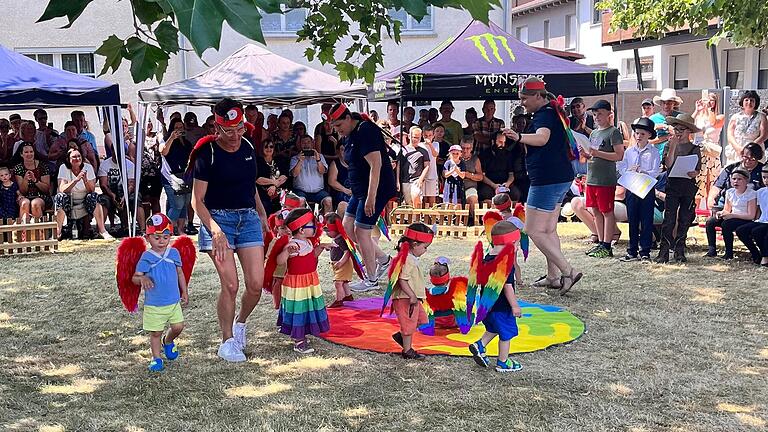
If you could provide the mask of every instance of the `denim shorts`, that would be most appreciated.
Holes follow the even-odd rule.
[[[374,211],[370,217],[365,214],[365,199],[359,199],[358,197],[354,196],[350,199],[345,214],[355,217],[355,225],[364,229],[372,229],[376,224],[379,218],[390,199],[391,198],[385,198],[380,194],[376,199]]]
[[[526,207],[549,213],[554,212],[557,206],[562,204],[563,199],[570,188],[572,182],[568,182],[545,185],[531,185],[529,191]]]
[[[228,247],[235,250],[264,245],[263,239],[262,226],[259,216],[255,209],[242,209],[210,210],[211,217],[219,226],[227,239]],[[212,237],[208,228],[202,224],[198,237],[199,249],[204,252],[213,250]]]

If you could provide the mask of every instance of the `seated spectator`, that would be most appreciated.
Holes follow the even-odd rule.
[[[56,168],[56,160],[49,159],[49,151],[59,134],[53,127],[52,123],[48,124],[48,115],[46,111],[42,109],[36,109],[33,114],[34,118],[37,123],[37,127],[34,141],[36,150],[43,160],[49,161],[49,169],[52,170]]]
[[[18,202],[21,197],[18,185],[15,181],[9,168],[4,166],[0,166],[0,224],[4,224],[6,219],[16,220],[19,216],[19,209]]]
[[[89,142],[90,143],[94,154],[99,155],[97,144],[94,134],[87,130],[87,123],[84,112],[79,110],[71,111],[71,120],[75,126],[77,130],[77,136]]]
[[[90,143],[86,140],[78,136],[77,128],[72,120],[65,123],[64,132],[57,139],[49,150],[49,160],[55,160],[58,166],[66,160],[68,149],[73,142],[80,152],[86,162],[90,163],[94,170],[98,170],[99,160]]]
[[[135,182],[134,178],[135,166],[129,159],[125,160],[126,165],[127,189],[128,197],[126,198],[122,184],[122,175],[120,165],[117,161],[116,154],[110,149],[112,156],[101,163],[97,175],[102,193],[98,198],[98,202],[104,210],[104,216],[116,215],[120,218],[121,226],[121,232],[126,234],[128,227],[128,208],[133,209],[135,198]],[[143,230],[145,221],[143,209],[139,208],[137,212],[137,221],[139,221],[140,228]],[[108,146],[111,144],[104,142]]]
[[[324,179],[323,175],[327,172],[328,166],[324,158],[318,151],[314,149],[314,139],[308,135],[301,137],[301,152],[291,159],[290,168],[290,172],[294,179],[293,186],[293,192],[297,195],[304,198],[310,202],[320,204],[322,207],[323,214],[332,211],[332,199],[328,193],[324,188]]]
[[[479,195],[481,201],[486,202],[490,204],[492,197],[497,193],[500,186],[504,187],[511,190],[515,181],[514,172],[512,165],[512,154],[507,148],[507,138],[505,134],[500,131],[496,131],[492,137],[494,146],[480,153],[481,164],[484,171],[483,183],[480,184]],[[519,197],[519,190],[517,194]]]
[[[763,187],[761,176],[761,171],[764,165],[759,162],[763,157],[764,153],[762,147],[754,143],[748,143],[742,150],[741,154],[742,160],[738,162],[728,165],[722,170],[714,184],[710,189],[708,200],[708,208],[714,211],[723,209],[725,202],[725,194],[727,190],[733,187],[731,183],[731,175],[735,169],[742,169],[749,174],[748,187],[757,190]]]
[[[750,252],[753,262],[762,266],[768,267],[768,186],[766,186],[756,191],[756,201],[760,211],[760,217],[753,222],[743,225],[736,229],[736,234]],[[761,171],[763,183],[768,185],[768,166],[764,166]]]
[[[23,122],[19,113],[14,113],[9,116],[9,119],[12,130],[13,142],[15,143],[20,137],[20,127]]]
[[[526,203],[530,186],[530,179],[528,175],[525,158],[526,151],[524,145],[518,142],[507,140],[507,149],[510,155],[510,163],[514,179],[512,187],[509,189],[516,189],[519,194],[519,202]]]
[[[464,179],[466,176],[466,165],[461,159],[462,150],[460,145],[452,145],[449,150],[449,159],[444,163],[442,172],[445,179],[443,198],[443,202],[449,204],[458,204],[462,205],[465,203],[464,190]]]
[[[263,146],[262,156],[257,159],[257,171],[259,176],[256,181],[260,198],[267,214],[270,215],[280,210],[280,197],[287,185],[288,178],[286,175],[288,168],[279,163],[275,159],[275,145],[270,141],[266,141]]]
[[[0,119],[0,166],[10,167],[10,160],[13,154],[13,148],[15,141],[13,134],[10,131],[10,122],[6,119]]]
[[[269,114],[266,121],[267,123],[267,131],[270,136],[276,132],[278,128],[278,116],[275,114]]]
[[[328,178],[328,184],[334,192],[335,199],[338,204],[337,213],[343,215],[345,211],[352,194],[350,187],[348,175],[348,165],[344,157],[344,144],[342,141],[337,147],[337,159],[330,162]]]
[[[592,207],[586,207],[586,198],[582,195],[573,198],[570,202],[570,206],[573,213],[589,230],[591,234],[590,239],[591,242],[597,244],[599,241],[596,228],[595,220]],[[614,229],[614,234],[612,238],[612,242],[617,242],[621,236],[621,232],[618,226],[618,222],[628,222],[627,208],[624,202],[626,191],[622,186],[616,186],[614,202],[614,211],[616,222]]]
[[[464,189],[464,193],[466,202],[470,207],[470,216],[474,215],[474,208],[478,202],[478,183],[483,181],[484,176],[479,156],[473,152],[474,146],[474,139],[472,135],[466,135],[461,139],[462,160],[465,166]],[[473,216],[469,218],[473,221]]]
[[[70,225],[79,220],[83,220],[83,231],[90,226],[90,219],[95,217],[99,235],[104,239],[113,239],[107,232],[103,224],[105,220],[103,207],[98,203],[98,195],[95,191],[96,185],[96,175],[92,166],[84,162],[78,149],[69,149],[68,157],[58,170],[58,192],[54,198],[57,227],[57,238],[61,239],[65,217]]]
[[[36,129],[34,122],[30,121],[22,121],[20,128],[20,137],[15,143],[13,149],[13,154],[16,155],[19,148],[24,142],[29,142],[34,144]],[[35,148],[35,152],[39,160],[46,160]],[[18,164],[22,160],[15,160],[14,163]]]
[[[275,146],[276,158],[281,159],[290,160],[297,152],[296,146],[297,136],[293,133],[290,116],[283,112],[278,119],[277,129],[271,136],[271,140]]]
[[[734,232],[740,227],[749,223],[755,219],[757,207],[756,200],[757,196],[755,191],[748,186],[750,174],[745,170],[736,168],[731,174],[731,188],[726,191],[726,197],[723,209],[716,212],[714,216],[709,218],[706,223],[706,229],[708,244],[708,251],[706,257],[717,257],[716,240],[716,227],[721,227],[721,232],[725,246],[725,251],[722,258],[726,260],[733,259],[733,250]]]
[[[52,207],[52,199],[50,195],[51,188],[49,171],[46,163],[42,162],[37,156],[32,142],[23,142],[18,149],[14,158],[22,161],[15,166],[14,172],[19,189],[22,196],[19,201],[20,212],[23,222],[30,223],[30,215],[36,219],[42,218],[43,212]]]
[[[162,181],[167,197],[167,217],[176,224],[177,233],[181,233],[186,228],[187,216],[187,208],[191,201],[191,179],[185,175],[188,161],[193,145],[185,138],[185,124],[179,119],[173,119],[170,123],[170,134],[165,143],[160,144],[159,149],[166,163],[168,172],[163,177]]]
[[[307,134],[307,130],[306,126],[303,122],[299,121],[293,124],[292,128],[294,136],[298,137],[302,137]]]

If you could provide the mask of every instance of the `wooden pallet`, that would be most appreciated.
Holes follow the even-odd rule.
[[[470,211],[469,206],[453,205],[446,205],[442,204],[431,208],[425,208],[406,206],[397,207],[390,212],[390,233],[394,236],[399,236],[403,234],[408,225],[419,221],[430,227],[437,227],[437,237],[450,238],[461,238],[474,237],[482,234],[483,230],[482,218],[491,208],[487,206],[480,205],[474,209],[473,226],[470,226]]]
[[[58,250],[58,241],[56,237],[56,232],[57,224],[51,215],[44,215],[41,221],[25,224],[20,224],[18,220],[8,219],[4,220],[0,220],[0,255],[11,255],[30,254],[44,252],[52,252]]]

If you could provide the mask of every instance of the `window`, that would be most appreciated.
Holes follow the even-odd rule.
[[[565,21],[566,35],[565,33],[566,41],[566,49],[576,49],[577,38],[578,28],[578,23],[576,15],[568,15],[565,17]]]
[[[759,52],[758,80],[758,89],[768,89],[768,49],[762,48]]]
[[[641,73],[644,77],[647,74],[653,74],[654,68],[653,56],[640,57],[640,63]],[[625,68],[624,73],[625,76],[636,76],[636,71],[635,62],[634,58],[628,58],[624,60],[624,64]]]
[[[261,25],[263,33],[277,33],[294,34],[302,28],[306,20],[307,10],[303,8],[292,9],[288,8],[284,5],[280,5],[284,13],[262,13]]]
[[[673,88],[677,90],[688,88],[688,71],[689,55],[679,55],[677,56],[671,56],[670,60],[670,64],[672,75]]]
[[[516,28],[516,38],[520,41],[526,44],[528,43],[528,27],[526,26],[521,26]]]
[[[44,64],[71,72],[95,78],[95,70],[94,55],[89,52],[71,53],[73,52],[57,52],[55,53],[37,52],[35,53],[24,53],[25,56]]]
[[[419,21],[407,14],[404,9],[389,9],[388,13],[392,19],[402,22],[401,30],[403,33],[416,32],[429,32],[433,31],[433,7],[431,6],[427,8],[427,14]]]
[[[602,10],[597,7],[597,4],[602,0],[592,0],[592,11],[591,24],[595,25],[597,24],[601,24],[602,16]]]
[[[744,49],[725,50],[726,76],[726,86],[735,89],[740,89],[744,87],[745,52]]]
[[[543,47],[545,48],[549,48],[550,32],[550,21],[548,20],[544,20],[543,25]]]

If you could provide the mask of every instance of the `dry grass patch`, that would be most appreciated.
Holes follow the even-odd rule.
[[[256,398],[259,398],[276,394],[291,390],[294,386],[278,382],[262,385],[264,386],[245,385],[227,389],[225,391],[226,397]]]
[[[97,388],[104,384],[103,380],[95,379],[76,379],[70,384],[57,385],[53,384],[49,384],[41,386],[40,391],[43,394],[60,394],[64,395],[85,394],[96,392]]]

